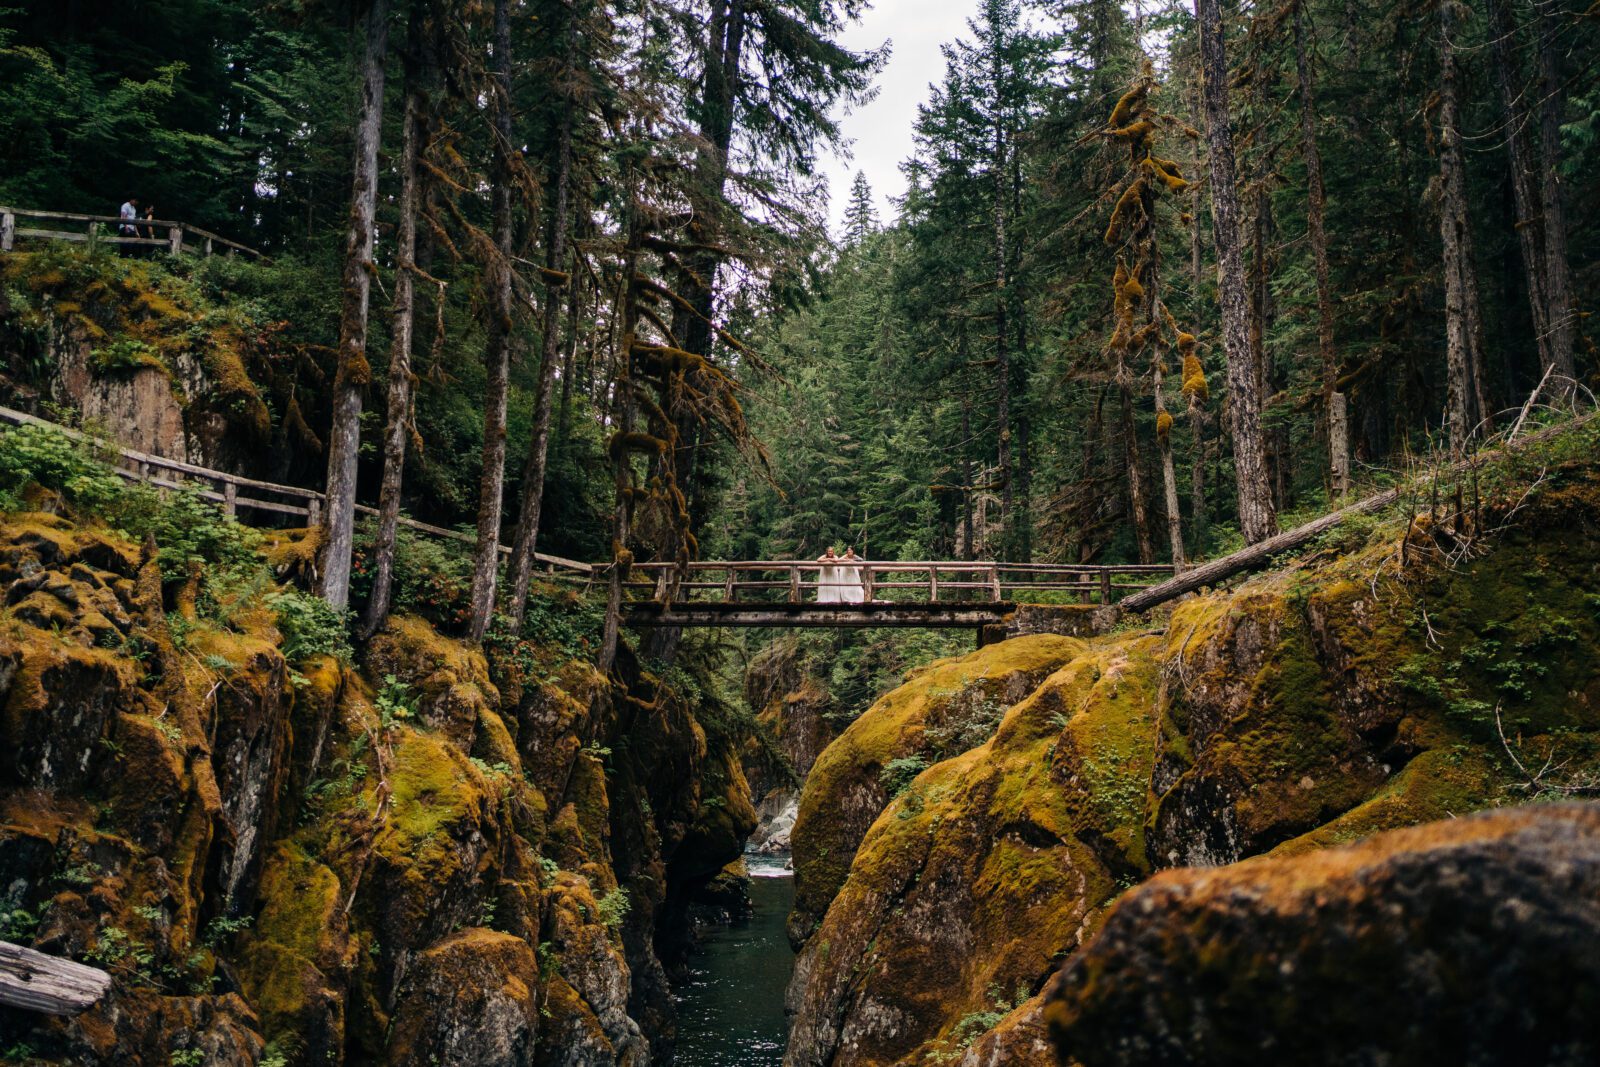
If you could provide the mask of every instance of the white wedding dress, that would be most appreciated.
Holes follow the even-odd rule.
[[[840,573],[842,568],[825,564],[820,569],[818,576],[818,585],[816,602],[820,604],[833,604],[842,602],[840,583]]]
[[[859,566],[842,566],[836,569],[838,576],[835,580],[843,587],[838,590],[840,603],[861,604],[866,600],[863,579],[863,569]]]

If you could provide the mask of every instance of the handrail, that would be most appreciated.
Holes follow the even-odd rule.
[[[18,218],[67,222],[102,223],[115,227],[127,225],[165,230],[167,235],[164,239],[139,236],[125,236],[116,232],[101,235],[96,239],[111,243],[125,245],[167,246],[174,254],[182,252],[187,246],[183,238],[186,233],[201,239],[204,254],[211,254],[213,244],[219,244],[231,251],[242,252],[258,258],[265,258],[260,251],[189,223],[173,220],[136,218],[131,220],[116,216],[29,209],[0,205],[0,251],[12,251],[17,237],[44,237],[77,242],[89,240],[89,233],[17,228],[16,222]]]
[[[206,480],[222,487],[220,492],[202,490],[200,495],[224,505],[225,513],[236,517],[238,507],[253,508],[277,513],[305,516],[312,527],[319,522],[326,500],[325,494],[315,490],[262,481],[120,446],[85,432],[60,425],[27,413],[0,406],[0,422],[49,428],[76,440],[88,442],[110,449],[124,461],[134,464],[133,469],[116,468],[121,477],[166,488],[178,488],[182,483],[154,476],[151,470],[162,470]],[[468,542],[476,541],[474,535],[435,526],[401,515],[398,524],[427,534]],[[536,561],[551,568],[573,571],[591,580],[596,570],[592,565],[542,553],[535,553]],[[305,504],[289,504],[239,495],[241,489],[301,499]],[[356,511],[376,515],[376,509],[357,504]],[[510,547],[501,544],[500,553],[509,555]]]

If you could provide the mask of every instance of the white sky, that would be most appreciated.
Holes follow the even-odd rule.
[[[857,50],[875,48],[890,40],[893,46],[890,61],[878,77],[879,96],[871,103],[843,117],[842,130],[852,142],[850,158],[825,158],[820,165],[830,184],[830,216],[836,235],[856,170],[864,171],[877,198],[880,219],[886,223],[894,218],[889,198],[903,194],[905,185],[898,165],[913,153],[912,128],[918,105],[928,99],[930,83],[942,82],[945,63],[939,47],[967,34],[966,19],[977,11],[977,0],[876,0],[869,12],[841,36],[842,44]]]

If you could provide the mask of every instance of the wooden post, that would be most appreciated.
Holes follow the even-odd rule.
[[[938,601],[938,567],[935,565],[930,565],[929,572],[929,599],[930,603],[934,603]]]
[[[322,496],[315,496],[308,499],[308,528],[315,528],[321,525]]]
[[[170,253],[175,256],[179,255],[182,251],[183,247],[183,228],[181,224],[175,224],[169,228],[169,245]]]
[[[1099,572],[1101,605],[1108,606],[1112,603],[1112,592],[1111,573],[1109,569],[1103,569]]]
[[[873,567],[869,564],[863,567],[863,598],[865,603],[872,603],[875,599],[875,573]]]
[[[212,254],[213,250],[212,237],[206,236],[204,243],[204,255],[209,258]]]
[[[225,515],[231,518],[236,517],[237,507],[237,485],[230,480],[223,483],[224,507]]]
[[[1001,585],[999,574],[999,569],[997,565],[992,565],[989,569],[989,575],[992,595],[995,602],[1003,600]]]
[[[732,603],[735,597],[735,569],[731,565],[727,568],[724,589],[724,596],[725,602]]]
[[[1077,583],[1087,584],[1091,577],[1090,574],[1079,572],[1073,572],[1071,580]],[[1080,590],[1078,595],[1081,604],[1087,605],[1092,603],[1092,593],[1086,588]]]
[[[796,564],[791,564],[789,568],[790,578],[790,602],[797,604],[801,602],[800,574],[800,567]]]
[[[6,942],[0,942],[0,1005],[53,1015],[75,1015],[90,1007],[104,996],[111,986],[111,976],[105,971]]]
[[[0,217],[0,251],[13,251],[15,236],[15,216],[11,211],[6,211]]]

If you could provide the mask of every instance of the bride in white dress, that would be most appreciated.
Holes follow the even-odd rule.
[[[822,556],[816,561],[822,565],[819,571],[816,602],[820,604],[833,604],[842,602],[840,568],[838,564],[840,559],[835,552],[834,548],[830,545]]]
[[[836,581],[843,587],[839,589],[839,602],[853,604],[862,604],[865,600],[865,593],[862,568],[860,558],[855,553],[853,547],[848,547],[844,556],[840,558],[841,565],[836,568],[837,577]]]

